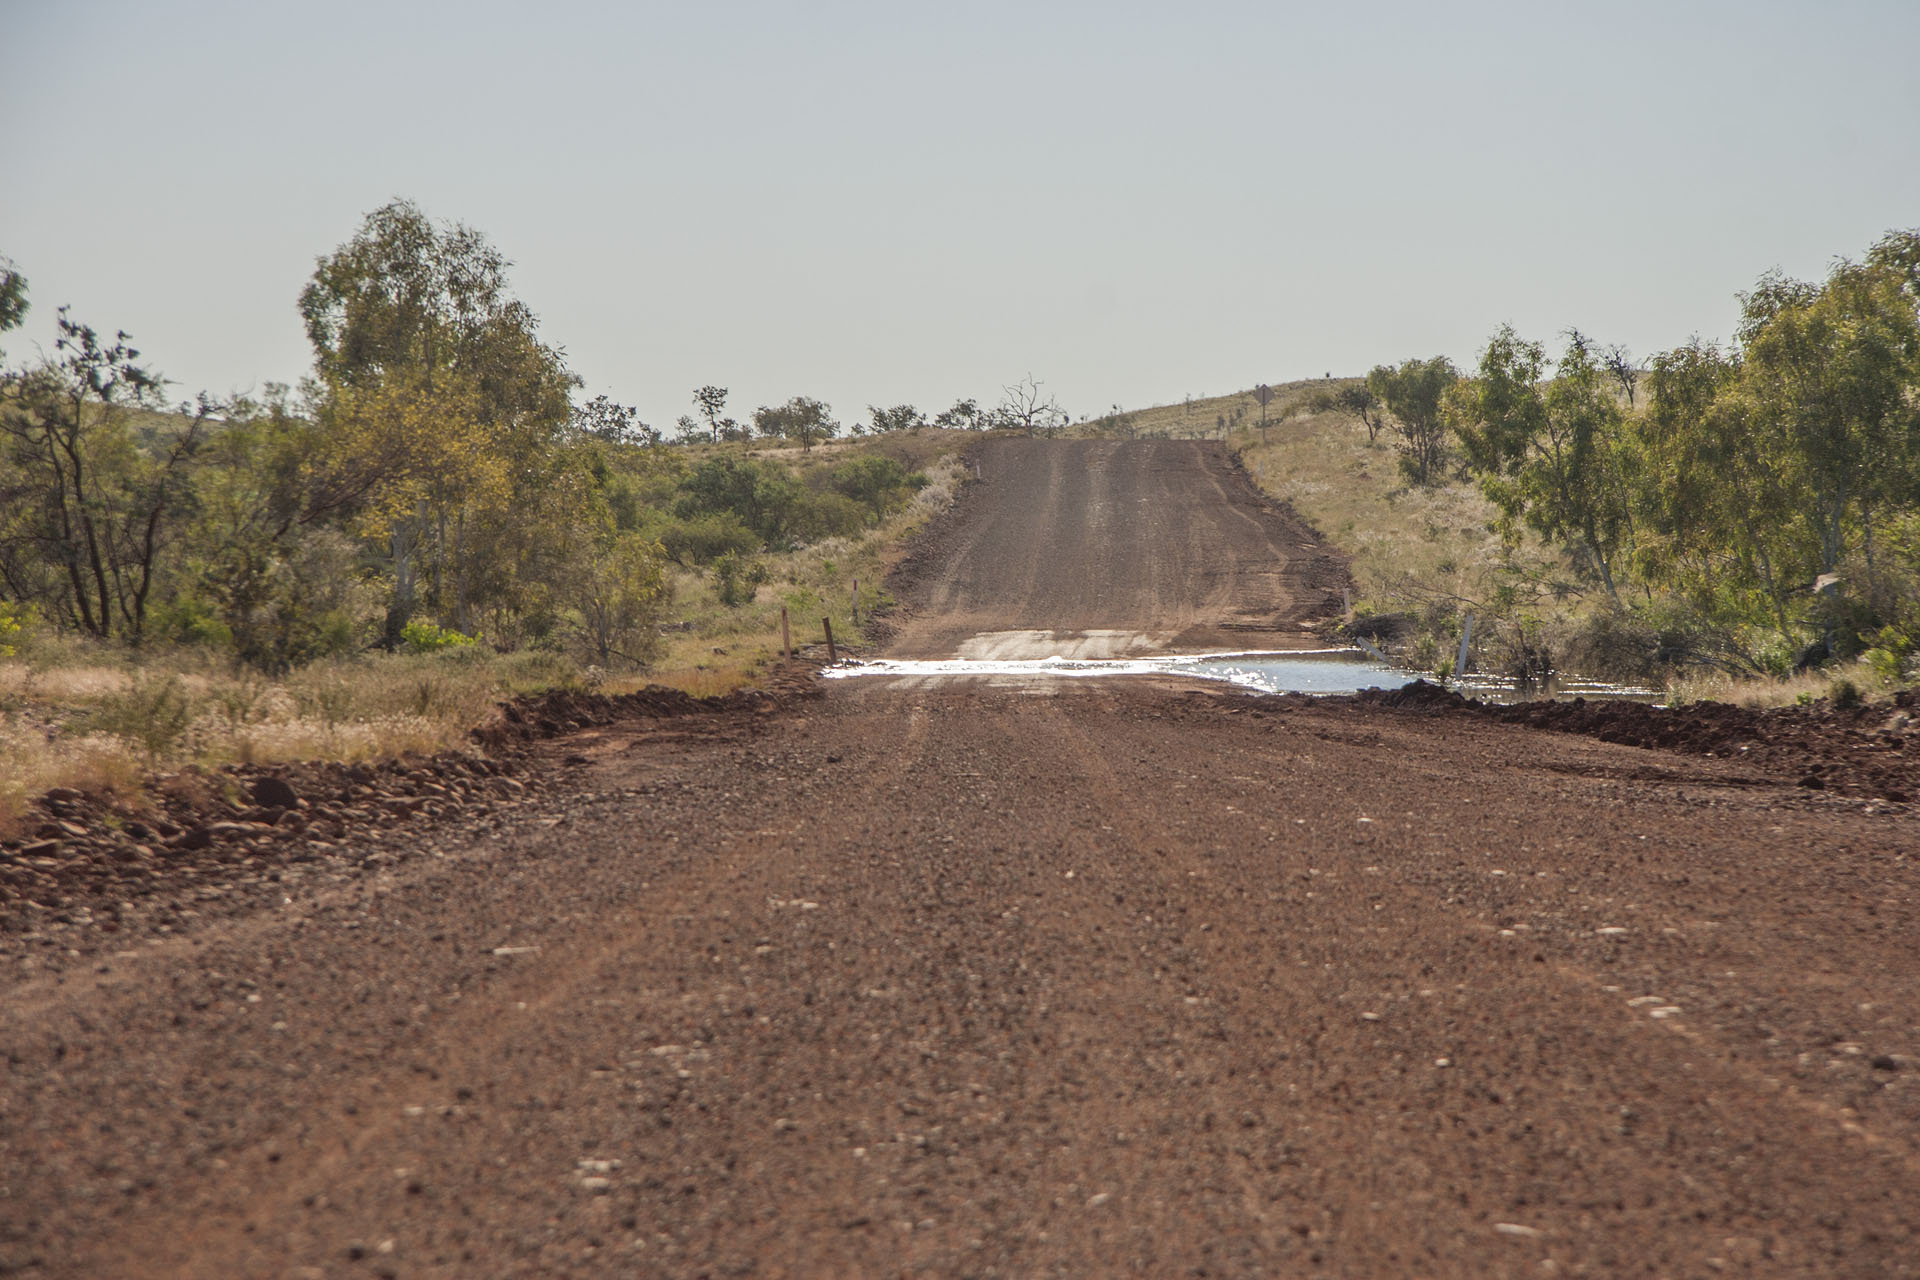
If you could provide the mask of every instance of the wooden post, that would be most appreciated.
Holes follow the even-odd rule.
[[[859,581],[855,577],[852,581],[852,607],[851,614],[853,623],[857,626],[859,615]]]
[[[822,618],[826,641],[829,649],[829,665],[837,664],[837,651],[832,632],[830,618]]]
[[[791,660],[792,655],[792,649],[790,637],[788,608],[784,604],[781,608],[781,626],[783,659]]]

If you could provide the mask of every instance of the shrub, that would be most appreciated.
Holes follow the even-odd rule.
[[[581,621],[581,637],[592,661],[605,668],[617,660],[643,667],[656,658],[661,646],[659,625],[672,599],[672,584],[665,569],[665,556],[661,545],[634,535],[621,536],[595,555],[576,583],[574,599]],[[728,551],[721,558],[737,558],[738,552]]]
[[[760,538],[730,513],[712,512],[669,523],[660,529],[658,540],[668,558],[684,566],[706,566],[726,554],[749,555],[760,547]]]
[[[148,623],[149,633],[160,640],[174,644],[228,648],[234,645],[234,633],[219,616],[214,606],[201,598],[183,594],[175,599],[157,605],[151,612]]]
[[[476,643],[475,639],[450,628],[444,628],[430,621],[417,619],[406,624],[401,633],[401,638],[409,653],[428,653],[461,646],[470,646]]]
[[[755,597],[758,586],[768,578],[765,566],[756,560],[730,552],[715,561],[712,570],[718,597],[726,606],[735,607],[748,603]]]
[[[728,455],[704,461],[681,482],[681,496],[674,502],[674,515],[684,521],[703,515],[731,515],[769,545],[782,543],[789,534],[794,509],[804,495],[799,483],[778,463],[761,463]]]
[[[828,492],[812,495],[794,511],[792,533],[801,542],[815,542],[832,537],[843,536],[857,532],[866,525],[867,511],[860,504],[839,493]]]
[[[12,657],[16,652],[14,641],[24,630],[28,615],[28,606],[0,601],[0,658]]]
[[[124,690],[104,696],[85,720],[87,731],[109,734],[141,747],[151,764],[178,746],[195,718],[195,706],[179,676],[169,675],[163,678],[140,678]]]
[[[911,484],[909,474],[899,462],[883,455],[867,454],[850,460],[835,468],[829,480],[832,489],[866,508],[876,523],[891,509],[903,504],[913,491],[925,485],[927,477],[918,474],[919,485]]]
[[[1882,681],[1888,684],[1898,683],[1904,678],[1907,665],[1915,650],[1914,638],[1895,627],[1888,626],[1869,636],[1862,637],[1872,646],[1863,651],[1862,658]]]

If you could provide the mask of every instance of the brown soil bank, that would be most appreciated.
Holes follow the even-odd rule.
[[[1710,702],[1669,709],[1629,702],[1572,700],[1486,705],[1419,681],[1403,690],[1359,695],[1360,700],[1436,714],[1465,716],[1561,732],[1585,734],[1609,742],[1726,759],[1791,779],[1808,790],[1877,798],[1897,804],[1909,804],[1920,792],[1920,692],[1906,690],[1887,703],[1757,710]]]

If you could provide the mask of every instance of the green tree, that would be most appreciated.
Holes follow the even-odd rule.
[[[1375,443],[1384,424],[1378,398],[1365,382],[1355,382],[1343,387],[1333,395],[1333,403],[1336,410],[1357,417],[1367,429],[1369,444]]]
[[[180,608],[197,598],[211,605],[241,661],[269,670],[280,670],[353,644],[352,620],[347,611],[353,574],[351,543],[332,523],[352,509],[364,494],[359,474],[329,467],[322,434],[288,397],[286,388],[270,385],[263,400],[239,399],[225,409],[223,425],[203,445],[196,470],[194,517],[181,538],[187,591]]]
[[[755,597],[758,588],[768,577],[765,566],[756,559],[729,551],[715,560],[711,569],[718,598],[729,607],[737,607],[751,602]]]
[[[833,471],[830,481],[832,489],[866,508],[872,521],[877,522],[907,499],[914,490],[925,485],[926,477],[917,473],[910,475],[898,461],[880,454],[864,454],[842,464]]]
[[[694,391],[694,403],[705,422],[712,443],[719,443],[722,438],[724,408],[728,394],[728,388],[705,384]]]
[[[23,371],[8,374],[0,398],[0,586],[10,598],[38,603],[49,616],[103,640],[117,636],[139,644],[162,567],[191,501],[191,469],[219,408],[205,398],[175,414],[157,413],[162,379],[142,365],[123,331],[110,340],[70,319],[64,306],[59,312],[54,355]]]
[[[830,407],[822,401],[804,396],[796,396],[779,406],[763,406],[756,410],[753,418],[755,430],[763,437],[791,439],[799,443],[804,451],[810,451],[814,444],[837,434],[840,425],[832,418]]]
[[[393,580],[383,637],[393,646],[422,592],[464,632],[478,610],[512,613],[537,605],[549,593],[556,561],[577,550],[580,517],[590,492],[583,459],[570,447],[571,391],[577,384],[558,352],[539,341],[535,314],[507,291],[506,260],[478,232],[458,224],[436,225],[410,201],[394,201],[369,215],[353,239],[320,261],[300,300],[319,376],[316,407],[335,467],[365,476],[361,531],[384,550]]]
[[[1646,410],[1638,430],[1645,455],[1645,518],[1635,558],[1640,571],[1657,585],[1677,590],[1715,618],[1738,625],[1765,618],[1783,635],[1792,632],[1789,607],[1799,554],[1788,514],[1794,501],[1791,486],[1756,430],[1752,404],[1741,388],[1739,357],[1699,340],[1653,357],[1647,377]]]
[[[989,423],[990,414],[980,408],[976,400],[969,398],[956,399],[953,406],[937,415],[933,425],[944,428],[968,430],[984,429]]]
[[[681,493],[674,506],[674,514],[683,521],[710,514],[732,514],[767,544],[776,545],[789,540],[804,493],[799,484],[782,466],[729,455],[708,458],[690,472],[681,485]]]
[[[1836,573],[1856,537],[1871,571],[1876,527],[1886,509],[1901,502],[1914,455],[1914,392],[1920,385],[1920,323],[1903,274],[1881,263],[1841,262],[1819,289],[1770,275],[1746,299],[1740,332],[1743,354],[1741,377],[1763,448],[1790,477],[1799,494],[1793,514],[1805,527],[1818,556],[1813,567],[1819,577]]]
[[[1448,427],[1441,407],[1447,392],[1459,379],[1458,372],[1445,356],[1427,360],[1409,359],[1397,367],[1382,365],[1372,369],[1366,380],[1367,389],[1390,416],[1388,423],[1398,438],[1397,446],[1403,471],[1414,483],[1425,484],[1436,478],[1445,462]]]
[[[869,405],[870,431],[874,434],[910,430],[928,425],[925,416],[911,403],[884,408]]]
[[[1632,521],[1625,471],[1625,416],[1600,357],[1586,337],[1572,330],[1553,377],[1543,345],[1519,338],[1509,326],[1501,328],[1482,355],[1476,378],[1449,400],[1449,412],[1481,487],[1500,510],[1509,536],[1522,523],[1549,540],[1570,545],[1615,600],[1619,598],[1614,566],[1623,548],[1630,545]]]
[[[662,433],[639,418],[637,408],[619,404],[603,394],[574,409],[570,428],[577,436],[613,445],[653,447],[663,443]]]
[[[673,595],[665,567],[665,554],[659,543],[631,534],[608,534],[584,564],[573,584],[572,598],[581,620],[581,635],[592,659],[605,667],[618,661],[642,667],[655,659],[662,647],[659,626]]]
[[[27,280],[10,260],[0,254],[0,335],[18,327],[23,323],[30,308]]]

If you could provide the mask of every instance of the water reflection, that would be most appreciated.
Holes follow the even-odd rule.
[[[964,658],[945,660],[883,659],[845,662],[822,672],[827,679],[883,677],[916,683],[972,678],[1020,681],[1146,675],[1186,677],[1223,682],[1266,693],[1348,694],[1370,689],[1392,690],[1433,675],[1391,667],[1355,649],[1337,649],[1091,658],[1048,657],[1037,659]],[[1513,679],[1475,674],[1448,684],[1465,696],[1491,702],[1513,702],[1541,698],[1626,699],[1652,701],[1660,696],[1657,691],[1569,678],[1552,681],[1545,689],[1523,689]]]

